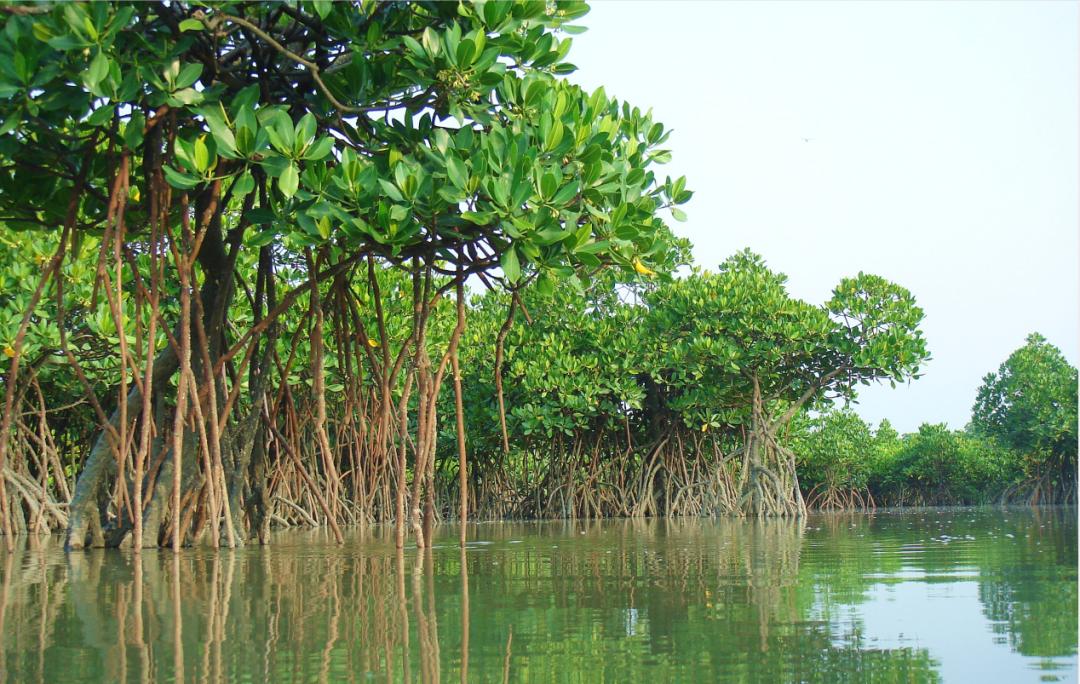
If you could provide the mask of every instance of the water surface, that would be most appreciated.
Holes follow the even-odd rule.
[[[456,527],[440,527],[434,550],[396,552],[385,529],[354,530],[344,546],[335,546],[320,532],[281,532],[269,547],[224,551],[145,552],[139,562],[127,551],[64,553],[53,539],[0,556],[0,682],[179,681],[446,682],[903,681],[1077,681],[1077,510],[936,510],[817,516],[801,521],[704,520],[473,524],[467,550],[458,548]]]

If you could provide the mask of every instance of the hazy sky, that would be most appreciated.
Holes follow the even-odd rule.
[[[693,242],[696,262],[710,269],[744,246],[761,253],[773,268],[788,274],[791,293],[815,303],[824,301],[840,278],[864,270],[908,286],[926,312],[924,328],[933,357],[924,377],[908,386],[863,389],[858,411],[872,423],[886,416],[903,432],[927,420],[961,428],[968,420],[978,384],[1035,330],[1041,332],[1076,364],[1078,341],[1078,148],[1078,4],[1070,2],[839,3],[629,2],[595,2],[568,57],[580,70],[570,78],[589,88],[604,85],[608,93],[647,109],[674,131],[668,142],[675,159],[662,172],[687,176],[696,197],[686,206],[691,219],[674,227]]]

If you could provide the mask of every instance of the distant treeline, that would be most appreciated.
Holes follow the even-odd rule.
[[[830,343],[815,342],[815,307],[787,296],[784,275],[771,272],[757,256],[743,251],[726,261],[716,273],[698,271],[674,282],[644,285],[625,283],[583,294],[569,289],[523,295],[500,354],[493,355],[481,344],[467,344],[466,405],[478,503],[488,516],[533,517],[747,513],[747,483],[757,476],[769,488],[781,481],[798,488],[789,498],[810,509],[997,503],[1072,503],[1076,496],[1077,428],[1077,371],[1041,336],[1035,333],[978,387],[971,422],[961,432],[930,424],[902,437],[885,420],[875,431],[842,402],[856,399],[858,385],[916,377],[926,350],[918,327],[922,314],[905,290],[861,273],[857,280],[880,288],[876,297],[863,292],[839,306],[855,279],[842,281],[830,302],[818,309],[840,329],[867,331],[845,359],[836,329],[822,334]],[[480,298],[469,317],[476,343],[495,334],[503,320],[492,296]],[[506,447],[501,448],[495,376],[504,379]]]
[[[810,506],[829,509],[886,505],[952,505],[998,503],[1075,503],[1077,480],[1077,370],[1069,365],[1059,350],[1035,333],[993,373],[987,375],[978,392],[971,419],[963,430],[950,430],[943,424],[922,424],[916,432],[900,436],[886,419],[875,430],[849,408],[832,409],[815,416],[805,416],[793,425],[792,434]]]

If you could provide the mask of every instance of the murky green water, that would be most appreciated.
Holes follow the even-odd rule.
[[[341,548],[316,533],[282,533],[271,547],[227,552],[146,552],[138,565],[129,551],[65,554],[52,542],[0,557],[0,682],[131,681],[523,681],[527,682],[822,681],[1077,681],[1077,529],[1075,509],[1035,510],[946,510],[813,517],[803,523],[682,520],[477,525],[465,554],[457,547],[455,528],[443,527],[435,550],[397,554],[381,529],[356,534]]]

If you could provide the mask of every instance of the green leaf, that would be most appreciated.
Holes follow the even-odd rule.
[[[440,42],[436,33],[429,25],[424,31],[422,35],[422,43],[429,58],[433,59],[438,56],[440,47]]]
[[[410,170],[406,164],[397,164],[393,169],[394,181],[398,188],[404,190],[410,175]]]
[[[317,122],[312,114],[308,111],[297,123],[295,129],[294,152],[298,155],[303,152],[305,147],[314,139],[317,127]]]
[[[99,50],[91,62],[84,76],[84,82],[88,89],[92,91],[96,90],[99,83],[107,76],[110,66],[109,60],[102,51]]]
[[[460,189],[465,190],[467,186],[468,179],[467,170],[463,161],[459,159],[456,155],[451,154],[446,157],[446,168],[448,176],[452,183]]]
[[[384,192],[392,199],[397,202],[403,202],[404,198],[399,189],[394,184],[387,180],[379,177],[378,181]]]
[[[334,139],[328,136],[320,139],[313,144],[305,153],[303,158],[307,160],[316,161],[322,160],[329,155],[333,147]]]
[[[446,130],[442,128],[439,128],[434,131],[435,145],[439,152],[445,155],[452,143],[452,141]]]
[[[298,188],[299,180],[299,176],[296,164],[290,163],[284,169],[278,179],[278,187],[282,194],[287,198],[292,198]]]
[[[657,150],[649,155],[649,161],[661,164],[665,164],[670,162],[672,157],[670,150]]]
[[[236,179],[233,186],[233,193],[236,198],[241,198],[253,191],[255,185],[253,177],[250,171],[245,171],[241,176]]]
[[[466,211],[461,214],[462,218],[471,223],[482,226],[490,224],[495,217],[495,214],[488,212],[476,212]]]
[[[463,201],[464,197],[461,191],[451,186],[443,185],[438,188],[437,193],[440,198],[444,200],[447,204],[456,205]]]
[[[99,34],[96,26],[89,16],[83,15],[83,25],[87,35],[93,41],[97,41]]]
[[[198,19],[190,18],[184,20],[179,23],[179,29],[182,33],[189,31],[201,31],[205,29],[203,22]]]
[[[237,151],[235,138],[232,131],[227,124],[222,106],[218,105],[205,107],[199,111],[206,122],[219,148],[229,156],[234,157]]]
[[[589,254],[595,254],[607,251],[611,244],[605,240],[584,244],[577,248],[574,252]]]
[[[406,47],[417,57],[423,59],[427,59],[427,54],[422,45],[416,40],[410,36],[404,36],[403,41]]]
[[[548,200],[552,198],[558,189],[558,183],[559,179],[551,172],[543,174],[540,185],[542,197],[546,200]]]
[[[167,83],[172,84],[175,80],[180,70],[180,64],[179,59],[171,59],[162,72],[163,77]]]
[[[182,105],[190,105],[197,104],[203,101],[204,97],[203,94],[191,88],[184,88],[171,94],[171,99]]]
[[[536,235],[536,240],[538,244],[545,246],[553,244],[563,239],[571,234],[571,231],[567,229],[562,229],[555,227],[550,227],[540,231]]]
[[[332,4],[331,0],[313,0],[313,6],[320,19],[325,19],[332,9]]]
[[[687,220],[687,216],[684,211],[676,207],[672,207],[671,212],[674,219],[678,221],[683,222]]]
[[[276,229],[270,228],[255,233],[252,237],[247,240],[247,244],[252,247],[261,247],[271,243],[276,237]]]
[[[647,135],[647,140],[650,145],[658,142],[663,133],[663,125],[660,123],[655,123],[650,129]]]
[[[86,122],[92,126],[96,127],[103,126],[112,119],[115,112],[114,107],[107,105],[103,105],[95,111],[87,118]]]
[[[553,205],[562,206],[568,204],[571,200],[575,198],[578,193],[579,187],[577,180],[572,180],[561,188],[554,196],[551,201]]]
[[[551,296],[555,291],[556,280],[549,272],[544,272],[537,280],[535,285],[537,292],[545,296]]]
[[[316,223],[317,229],[321,237],[325,240],[329,240],[332,230],[331,223],[329,217],[325,216],[319,219]]]
[[[461,27],[456,21],[451,24],[449,30],[445,31],[443,35],[443,39],[447,48],[447,57],[452,63],[456,63],[457,54],[461,38]]]
[[[564,126],[560,121],[556,121],[552,126],[545,140],[545,151],[551,151],[558,147],[562,140],[564,135]]]
[[[510,180],[508,176],[504,174],[493,182],[492,189],[496,202],[502,207],[508,207],[510,200]]]
[[[167,181],[174,187],[181,189],[190,189],[196,187],[201,182],[200,179],[178,171],[167,165],[162,166]]]
[[[174,89],[182,89],[192,85],[199,77],[203,70],[203,65],[200,63],[185,64],[179,73],[174,84]]]
[[[277,151],[285,155],[291,155],[292,153],[295,139],[292,121],[286,113],[282,111],[278,111],[274,117],[268,129],[270,141]]]
[[[519,280],[521,272],[520,265],[515,249],[511,246],[501,255],[500,260],[501,266],[505,276],[510,283],[514,284]]]
[[[194,142],[194,153],[193,160],[197,171],[204,172],[209,168],[210,159],[209,158],[209,151],[205,142],[205,136],[201,136]]]
[[[40,42],[47,42],[54,37],[48,28],[42,22],[35,22],[32,26],[32,33]]]
[[[254,225],[266,225],[271,223],[277,218],[271,209],[264,207],[258,207],[247,212],[243,217]]]
[[[477,54],[476,45],[471,39],[463,39],[456,48],[456,58],[458,66],[462,68],[469,67]]]
[[[143,131],[145,124],[145,118],[141,111],[134,111],[124,129],[123,137],[126,145],[130,150],[135,150],[142,144],[144,137]]]

